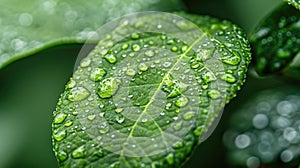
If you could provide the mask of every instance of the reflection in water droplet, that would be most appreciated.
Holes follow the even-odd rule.
[[[235,139],[235,144],[238,148],[242,149],[248,147],[250,145],[251,141],[250,137],[249,136],[245,134],[240,134],[242,135],[238,135]]]
[[[116,113],[121,113],[123,110],[123,108],[118,108],[116,109],[115,110]]]
[[[269,121],[268,117],[264,114],[257,114],[253,117],[252,122],[254,127],[258,129],[262,129],[266,127],[268,125]]]
[[[111,78],[106,78],[108,79],[104,79],[99,85],[97,93],[101,98],[109,98],[113,96],[117,91],[119,87],[119,83],[117,79]]]
[[[70,80],[66,86],[67,89],[70,89],[76,86],[76,82],[72,79],[70,79]]]
[[[129,45],[127,44],[123,44],[123,46],[121,48],[124,50],[128,49]]]
[[[174,157],[173,153],[171,153],[167,155],[166,158],[167,161],[171,166],[174,162]]]
[[[72,152],[72,156],[74,159],[83,158],[85,155],[85,151],[84,146],[80,146],[80,147],[76,149]]]

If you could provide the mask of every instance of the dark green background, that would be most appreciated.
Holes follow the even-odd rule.
[[[59,96],[72,73],[76,58],[81,48],[81,45],[73,45],[57,46],[16,62],[1,70],[0,75],[0,168],[55,168],[57,165],[52,149],[51,138],[51,132],[52,112],[55,108]],[[225,167],[229,167],[226,161],[226,151],[222,144],[222,134],[226,128],[227,120],[232,112],[258,90],[283,85],[279,80],[271,77],[266,79],[258,79],[248,76],[247,82],[234,100],[225,108],[221,121],[213,135],[198,147],[191,159],[185,166],[187,168],[197,168],[202,167],[206,168]],[[184,0],[190,12],[213,16],[224,19],[227,19],[239,25],[248,33],[252,30],[259,20],[281,2],[281,0]]]

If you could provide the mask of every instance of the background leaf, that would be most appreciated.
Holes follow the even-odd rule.
[[[287,85],[284,87],[277,87],[259,92],[252,96],[249,100],[234,111],[229,121],[229,127],[224,134],[223,140],[229,152],[228,159],[234,166],[249,167],[264,167],[271,168],[294,167],[298,166],[300,157],[299,146],[300,141],[299,132],[299,112],[300,108],[299,104],[300,98],[300,91],[297,85]]]
[[[53,135],[54,148],[61,167],[82,167],[86,166],[105,167],[139,167],[143,165],[150,167],[178,167],[187,160],[192,151],[199,142],[199,136],[204,136],[215,119],[223,108],[225,99],[230,99],[237,90],[237,86],[242,85],[246,69],[250,59],[249,45],[240,29],[227,22],[213,21],[213,24],[209,22],[210,18],[184,15],[198,21],[198,25],[207,24],[211,25],[206,27],[195,27],[203,31],[191,44],[166,34],[144,33],[133,34],[115,44],[114,37],[121,33],[128,34],[127,28],[122,24],[102,41],[98,45],[88,56],[82,60],[61,97],[54,113],[53,130]],[[153,24],[156,18],[143,18],[139,18],[139,25],[150,25],[156,27],[165,27]],[[184,22],[170,20],[183,31],[189,30],[190,26]],[[142,143],[137,143],[133,137],[147,137],[158,143],[150,143],[146,140]],[[175,133],[179,134],[187,129],[178,140]],[[165,134],[162,139],[155,139],[157,135]],[[233,75],[237,73],[241,78],[236,79]],[[169,17],[161,17],[169,22]],[[191,93],[198,87],[197,93]],[[126,145],[130,146],[131,150],[127,150]],[[164,151],[170,144],[171,148]],[[200,108],[199,114],[195,111]],[[231,88],[234,82],[235,86]]]
[[[102,0],[82,1],[60,0],[50,0],[46,1],[40,0],[23,1],[17,0],[1,0],[0,5],[0,69],[12,62],[19,59],[33,54],[46,48],[60,44],[73,43],[84,43],[91,35],[95,34],[95,30],[111,19],[122,16],[129,13],[148,10],[170,11],[180,9],[182,5],[179,0],[159,1],[127,0],[128,1],[118,0]]]
[[[299,48],[294,46],[300,46],[300,26],[299,24],[300,14],[299,10],[298,10],[293,7],[286,4],[283,4],[277,9],[273,11],[270,15],[265,18],[252,34],[250,40],[253,48],[254,62],[256,67],[256,71],[260,74],[266,74],[279,73],[285,71],[286,68],[291,68],[289,66],[297,56],[299,53]],[[295,65],[293,68],[299,69],[299,65]]]
[[[284,0],[289,3],[288,4],[292,5],[299,10],[300,10],[300,1],[298,0]]]

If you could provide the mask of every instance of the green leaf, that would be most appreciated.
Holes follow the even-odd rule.
[[[13,62],[24,57],[26,57],[46,48],[61,44],[72,43],[84,43],[98,28],[109,20],[129,13],[149,10],[170,11],[179,9],[181,5],[180,0],[158,1],[130,0],[95,0],[83,1],[61,0],[50,0],[46,1],[40,0],[23,1],[15,0],[0,0],[0,69]]]
[[[232,98],[244,81],[246,70],[250,60],[250,47],[241,29],[226,21],[222,22],[212,18],[181,13],[181,15],[195,22],[196,24],[172,14],[155,12],[135,14],[105,25],[98,31],[103,33],[98,44],[90,54],[81,60],[59,101],[54,114],[54,120],[52,126],[53,145],[60,167],[97,167],[101,168],[114,167],[124,168],[129,167],[149,167],[153,168],[164,167],[180,167],[187,160],[198,143],[205,139],[215,125],[224,107],[226,101]]]
[[[254,58],[254,62],[256,67],[256,71],[260,74],[266,74],[281,73],[285,71],[289,68],[294,59],[299,55],[299,50],[298,46],[300,45],[300,12],[293,7],[286,4],[284,4],[274,11],[262,21],[252,34],[250,39],[253,49]],[[299,71],[299,64],[293,67],[297,67]]]
[[[284,1],[293,6],[299,10],[300,10],[300,1],[298,0],[284,0]]]
[[[298,166],[300,158],[299,147],[300,142],[299,137],[299,128],[300,110],[299,106],[300,98],[300,92],[299,88],[289,86],[287,87],[279,87],[263,91],[258,93],[253,97],[249,99],[247,103],[240,106],[233,113],[229,121],[229,127],[224,134],[224,142],[229,152],[229,161],[234,165],[238,167],[270,167],[274,168],[289,167],[294,167]]]

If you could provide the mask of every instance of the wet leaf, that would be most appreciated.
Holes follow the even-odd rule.
[[[298,9],[299,11],[300,9],[300,1],[298,0],[286,0],[284,1]]]
[[[267,74],[280,73],[295,74],[299,73],[299,61],[297,62],[299,55],[299,50],[298,46],[300,45],[300,12],[293,7],[286,4],[284,4],[274,11],[262,21],[252,34],[250,42],[251,41],[253,49],[254,61],[256,67],[256,71],[260,74]]]
[[[1,9],[0,14],[0,69],[12,62],[35,53],[41,50],[57,45],[69,43],[83,43],[90,37],[95,34],[98,28],[109,20],[129,13],[148,10],[160,10],[165,11],[176,10],[180,8],[181,4],[178,0],[162,1],[126,0],[128,1],[118,0],[96,0],[82,1],[60,0],[33,0],[29,1],[9,0],[1,0],[0,5]]]
[[[243,82],[250,59],[249,45],[242,32],[239,28],[226,21],[222,22],[212,18],[185,14],[180,15],[193,20],[196,24],[173,14],[157,12],[146,12],[125,17],[105,25],[98,32],[102,32],[99,43],[91,53],[80,61],[77,68],[61,96],[54,112],[54,118],[52,134],[54,148],[60,167],[97,167],[101,168],[114,167],[124,168],[131,167],[180,167],[189,157],[195,147],[207,137],[215,126],[225,104],[235,94]]]

